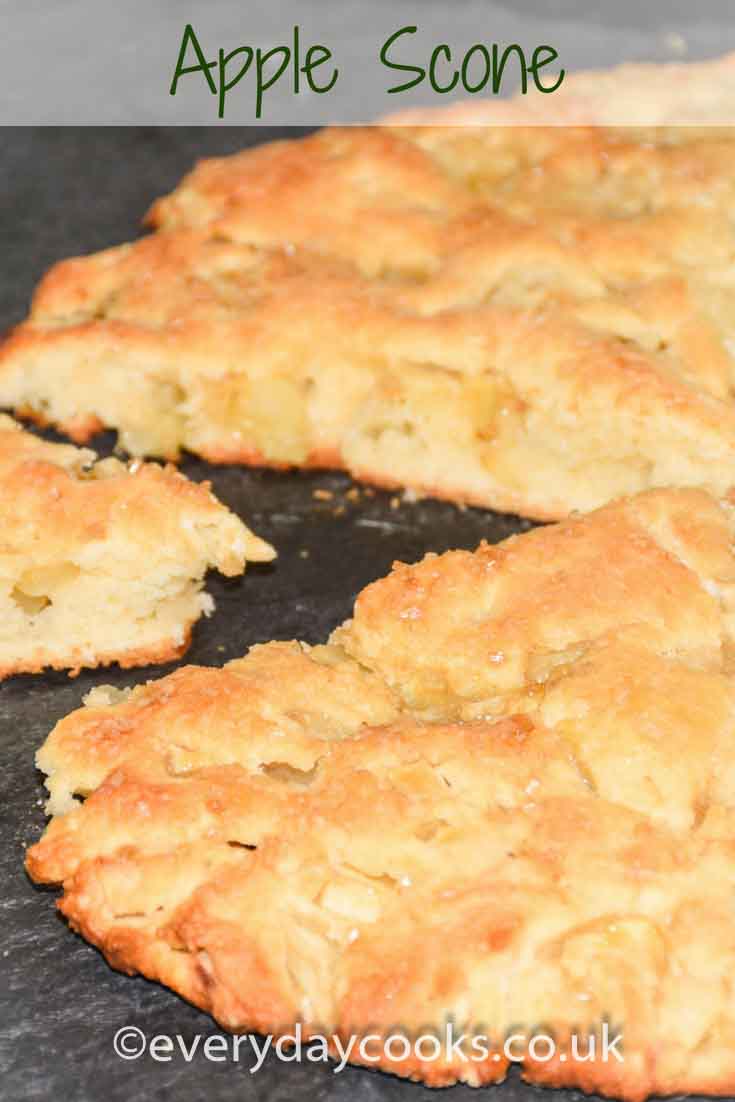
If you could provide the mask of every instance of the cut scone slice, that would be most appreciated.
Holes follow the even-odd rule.
[[[732,895],[735,878],[735,682],[732,663],[735,604],[735,510],[699,491],[659,491],[615,503],[593,514],[470,552],[452,552],[395,570],[359,595],[354,615],[324,647],[270,642],[221,669],[188,668],[123,694],[102,686],[53,730],[37,758],[48,779],[53,820],[26,860],[33,879],[65,886],[60,910],[116,967],[165,982],[236,1032],[289,1033],[298,1020],[306,1033],[337,1034],[353,1059],[439,1086],[462,1080],[476,1085],[504,1078],[509,1060],[501,1045],[507,1034],[551,1033],[559,1046],[552,1062],[514,1046],[528,1079],[640,1100],[653,1093],[732,1093],[735,1088],[735,1007],[729,978],[735,965]],[[412,1040],[430,1033],[445,1037],[449,1021],[468,1038],[463,1049],[381,1045],[400,1028]],[[623,1061],[602,1056],[603,1025],[623,1036]],[[471,1047],[472,1038],[485,1038],[486,1052]]]
[[[342,467],[359,479],[544,519],[553,519],[655,486],[700,485],[721,497],[735,484],[735,298],[731,270],[735,238],[732,177],[733,131],[434,125],[326,131],[201,164],[150,216],[161,232],[146,240],[55,266],[40,285],[29,317],[0,348],[0,404],[57,425],[81,442],[102,425],[114,427],[130,453],[175,457],[183,447],[214,461]]]
[[[730,400],[732,363],[715,328],[698,313],[686,286],[639,285],[635,293],[610,289],[586,259],[568,258],[560,244],[504,217],[488,214],[450,231],[440,269],[427,281],[369,279],[348,264],[301,249],[292,253],[219,240],[197,231],[170,232],[59,265],[47,275],[36,295],[31,316],[0,348],[0,404],[55,424],[81,442],[103,425],[117,428],[121,445],[133,454],[175,457],[185,448],[215,462],[340,467],[367,481],[549,520],[595,507],[616,496],[665,485],[700,485],[721,496],[735,483],[735,411]],[[542,282],[529,292],[527,271],[532,268]]]
[[[204,574],[212,566],[228,576],[241,574],[247,561],[270,561],[274,549],[257,537],[203,485],[194,484],[172,468],[135,462],[127,466],[113,457],[97,461],[94,451],[41,440],[4,415],[0,415],[0,677],[52,667],[78,669],[117,662],[125,667],[172,660],[186,651],[193,622],[213,609],[213,599],[202,590]]]

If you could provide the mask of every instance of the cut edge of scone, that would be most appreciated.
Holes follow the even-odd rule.
[[[519,303],[423,311],[427,285],[376,289],[357,272],[303,249],[292,254],[208,238],[199,231],[172,231],[55,265],[38,287],[30,317],[0,346],[0,403],[43,423],[52,422],[80,443],[105,426],[116,429],[120,446],[132,454],[175,458],[185,449],[213,462],[346,469],[353,477],[388,488],[404,486],[432,496],[547,520],[596,507],[617,496],[663,485],[700,485],[721,496],[735,483],[735,408],[720,393],[726,385],[721,349],[710,357],[719,385],[707,382],[707,327],[697,345],[702,382],[673,338],[671,348],[648,347],[660,337],[655,325],[644,341],[626,340],[583,319],[585,304],[526,308]],[[630,320],[629,303],[611,302],[619,324]],[[545,246],[528,256],[542,260]]]
[[[0,539],[0,679],[18,673],[39,673],[45,668],[78,670],[115,663],[125,667],[170,661],[182,655],[189,645],[193,623],[214,611],[213,598],[203,590],[205,572],[211,567],[230,577],[243,573],[247,561],[269,562],[276,553],[213,495],[208,484],[195,484],[173,468],[135,461],[127,465],[115,458],[98,459],[93,451],[41,440],[7,416],[0,414],[0,515],[4,527]]]

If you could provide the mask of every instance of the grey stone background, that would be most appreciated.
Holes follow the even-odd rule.
[[[0,70],[3,82],[0,122],[11,124],[217,124],[217,105],[200,74],[183,79],[175,98],[168,91],[185,24],[191,21],[208,58],[246,44],[266,48],[288,41],[294,23],[300,24],[303,39],[329,45],[342,72],[330,94],[293,96],[285,80],[269,93],[261,122],[271,125],[318,125],[336,121],[357,122],[416,104],[438,105],[462,97],[460,93],[440,98],[425,86],[396,96],[385,93],[396,77],[378,61],[379,48],[392,31],[412,23],[419,31],[400,51],[407,62],[425,63],[433,46],[447,41],[459,55],[473,42],[518,42],[528,50],[543,42],[554,45],[566,70],[606,66],[624,61],[698,59],[735,49],[735,23],[732,0],[269,0],[63,0],[0,0],[3,23],[0,38]],[[250,73],[229,95],[225,124],[254,123],[254,86]]]

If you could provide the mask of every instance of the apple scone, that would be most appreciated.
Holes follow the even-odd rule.
[[[479,203],[483,164],[499,155],[492,136],[421,130],[416,141],[432,144],[431,154],[405,138],[381,131],[330,132],[244,155],[255,182],[261,179],[260,162],[277,161],[274,179],[300,180],[299,198],[275,203],[271,215],[246,188],[242,208],[202,229],[175,229],[54,267],[36,294],[30,318],[0,348],[0,404],[60,428],[80,443],[105,425],[117,428],[121,445],[133,454],[174,458],[185,448],[215,462],[341,467],[361,479],[547,520],[593,508],[619,495],[659,486],[701,486],[721,496],[735,483],[735,408],[732,403],[735,294],[729,272],[732,223],[722,211],[667,208],[636,217],[570,216],[559,188],[558,205],[536,225],[520,186],[506,184],[516,211]],[[332,171],[368,155],[398,176],[383,182],[395,205],[376,187],[313,216],[315,240],[297,203],[315,210],[297,166],[327,157]],[[425,210],[420,197],[406,191],[416,158],[437,176],[448,193]],[[441,168],[443,158],[466,165],[464,181]],[[315,174],[319,191],[327,180],[326,167]],[[354,205],[376,204],[375,219]],[[684,152],[702,161],[692,142]],[[592,157],[591,138],[579,146]],[[410,235],[413,250],[395,235]],[[416,207],[404,218],[403,202]]]
[[[234,1031],[327,1036],[359,1061],[436,1085],[502,1080],[510,1060],[503,1039],[551,1034],[556,1046],[553,1060],[516,1041],[513,1054],[533,1082],[582,1087],[636,1101],[652,1094],[735,1091],[735,928],[731,917],[735,876],[735,681],[732,662],[735,607],[735,509],[699,490],[669,490],[620,500],[595,513],[466,552],[456,551],[402,566],[358,595],[353,616],[322,646],[270,642],[218,670],[190,667],[124,693],[103,685],[57,725],[37,757],[49,787],[51,824],[26,856],[29,873],[38,882],[63,884],[62,913],[116,967],[164,982]],[[607,1025],[623,1038],[622,1060],[605,1058],[591,1043]],[[443,1037],[450,1021],[465,1040],[459,1048],[412,1047],[417,1035]],[[399,1029],[410,1047],[383,1044]]]
[[[0,419],[0,678],[23,672],[38,672],[47,667],[72,670],[116,662],[124,667],[171,660],[185,653],[194,621],[213,610],[213,600],[202,588],[206,570],[213,567],[229,577],[244,572],[246,561],[269,561],[276,552],[256,536],[203,485],[192,483],[175,469],[137,461],[127,465],[114,458],[97,460],[94,451],[41,440],[4,415]]]

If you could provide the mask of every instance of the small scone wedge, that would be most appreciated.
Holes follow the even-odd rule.
[[[213,599],[201,589],[205,572],[210,566],[230,577],[244,572],[246,561],[269,561],[274,549],[257,537],[203,485],[193,483],[173,468],[137,462],[127,465],[114,458],[97,460],[94,451],[41,440],[5,415],[0,415],[0,677],[52,668],[76,670],[116,662],[125,667],[171,660],[186,652],[193,622],[213,609]]]
[[[350,1059],[438,1085],[502,1080],[511,1058],[524,1060],[524,1075],[538,1083],[581,1087],[637,1102],[652,1093],[732,1093],[735,1089],[735,927],[731,916],[735,881],[735,685],[733,649],[735,622],[735,509],[701,491],[672,489],[621,500],[593,513],[470,552],[458,551],[403,565],[359,594],[352,617],[322,646],[271,642],[220,669],[190,667],[123,693],[103,686],[58,724],[37,756],[47,776],[53,820],[26,857],[33,880],[63,885],[62,913],[116,968],[162,981],[234,1031],[318,1034],[350,1044]],[[527,1041],[541,1031],[555,1038],[555,1055],[516,1040],[510,1055],[503,1045],[509,1031]],[[622,1038],[622,1062],[602,1049],[605,1026]],[[450,1021],[466,1040],[451,1051],[444,1042]],[[383,1044],[400,1029],[410,1045]]]

